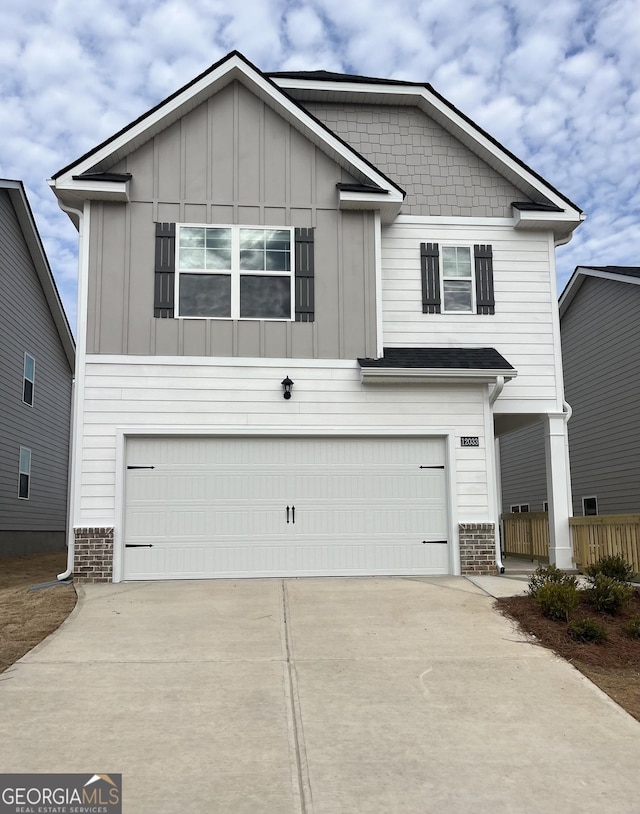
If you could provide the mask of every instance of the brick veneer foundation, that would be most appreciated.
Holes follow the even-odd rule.
[[[492,574],[496,573],[495,548],[495,528],[493,523],[460,523],[459,528],[459,540],[461,571],[462,575],[473,575]]]
[[[78,528],[74,530],[75,541],[74,568],[73,576],[75,581],[88,583],[111,582],[113,577],[113,539],[114,528],[106,527],[98,528]]]

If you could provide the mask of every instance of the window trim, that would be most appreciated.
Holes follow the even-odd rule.
[[[596,495],[589,495],[588,496],[584,496],[581,498],[583,517],[591,516],[598,516],[599,510],[598,503],[598,499]],[[592,513],[587,514],[585,510],[585,501],[590,500],[595,501],[595,510],[596,508],[595,514],[590,514]]]
[[[18,499],[23,500],[29,500],[30,498],[31,475],[32,461],[32,453],[30,448],[20,446],[19,449],[18,484]],[[26,495],[21,495],[21,481],[23,475],[27,477],[27,486]],[[22,464],[23,452],[28,453],[28,469],[23,471]]]
[[[530,513],[530,503],[523,503],[521,504],[514,504],[510,505],[510,513]]]
[[[176,223],[175,248],[175,273],[174,288],[175,318],[179,319],[256,321],[293,322],[296,318],[296,291],[295,287],[296,273],[296,251],[295,228],[290,226],[274,226],[259,224],[230,224]],[[180,232],[182,228],[231,229],[231,270],[195,269],[181,269],[179,260],[180,244]],[[182,273],[198,275],[216,274],[231,276],[230,316],[203,316],[181,315],[180,310],[180,277]],[[240,317],[240,279],[242,275],[258,276],[289,277],[290,285],[290,315],[286,317]],[[268,230],[287,231],[290,236],[289,246],[290,258],[290,267],[288,271],[240,270],[240,229]]]
[[[32,355],[25,351],[23,359],[23,374],[22,399],[23,403],[32,408],[34,403],[35,389],[36,359]],[[30,379],[27,374],[27,359],[30,359],[33,363],[33,378]],[[25,399],[25,386],[28,381],[31,385],[31,400],[30,402]]]
[[[476,277],[474,243],[463,243],[450,244],[442,242],[439,247],[440,294],[441,304],[441,313],[448,315],[477,315],[476,288]],[[462,280],[470,282],[471,294],[471,306],[470,310],[450,310],[445,307],[445,298],[444,285],[445,279],[450,280]],[[470,263],[470,276],[465,278],[461,277],[449,277],[445,278],[444,269],[444,254],[446,249],[461,249],[469,249]]]

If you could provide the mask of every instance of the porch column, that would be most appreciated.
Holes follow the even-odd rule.
[[[547,492],[549,508],[549,554],[551,563],[562,569],[573,569],[571,540],[568,520],[572,515],[569,461],[567,453],[567,431],[565,414],[546,414],[545,419],[545,445]]]

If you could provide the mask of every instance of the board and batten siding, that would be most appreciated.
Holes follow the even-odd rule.
[[[511,217],[511,202],[529,200],[524,194],[437,123],[416,107],[403,106],[316,102],[304,101],[304,107],[407,192],[402,210],[404,214],[424,216],[487,217]]]
[[[66,512],[69,430],[72,374],[15,211],[6,191],[0,189],[0,378],[2,382],[0,389],[0,531],[43,532],[63,532],[66,524]],[[30,449],[32,454],[29,500],[18,499],[19,450],[21,446]],[[23,403],[24,352],[36,359],[33,407]]]
[[[553,327],[553,299],[551,279],[550,242],[547,233],[517,232],[510,226],[418,223],[408,218],[382,230],[382,281],[384,346],[389,347],[495,347],[518,372],[518,377],[507,383],[495,406],[495,413],[540,413],[559,408],[560,401],[556,376],[556,346]],[[492,245],[495,300],[495,315],[459,314],[423,314],[422,309],[420,247],[422,241],[452,246]]]
[[[111,169],[115,172],[131,172],[130,203],[91,203],[87,349],[89,353],[149,355],[239,357],[354,358],[376,354],[375,256],[375,222],[373,212],[339,211],[336,183],[356,180],[239,82],[234,82],[174,123]],[[258,320],[204,319],[157,319],[153,318],[155,222],[234,225],[315,228],[315,321],[311,323]]]
[[[640,375],[640,286],[586,276],[561,321],[566,396],[574,411],[568,426],[572,478],[574,514],[582,515],[582,497],[597,496],[599,514],[640,513]]]
[[[338,435],[371,431],[371,435],[381,437],[390,428],[403,427],[437,436],[453,429],[461,435],[479,436],[480,447],[462,448],[457,437],[455,454],[458,521],[463,522],[486,522],[489,516],[485,436],[487,392],[483,386],[435,386],[362,385],[358,363],[336,367],[329,362],[306,367],[300,359],[289,365],[262,364],[258,365],[174,364],[164,361],[152,364],[101,362],[99,356],[89,356],[86,366],[80,512],[75,524],[106,527],[115,523],[116,450],[119,428],[149,429],[155,434],[170,434],[177,430],[205,434],[258,430],[264,436],[307,430],[309,435],[334,431]],[[286,374],[294,381],[292,399],[284,401],[280,382]]]

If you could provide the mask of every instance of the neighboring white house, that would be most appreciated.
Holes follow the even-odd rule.
[[[51,188],[80,231],[79,315],[72,509],[71,565],[78,578],[87,580],[315,575],[486,573],[495,570],[499,500],[495,438],[537,416],[545,420],[552,521],[552,555],[560,566],[569,566],[566,434],[554,253],[584,218],[579,209],[427,85],[317,72],[264,74],[235,51],[132,124],[53,176]]]
[[[0,558],[64,549],[66,542],[67,503],[71,399],[75,351],[74,342],[36,226],[22,181],[0,179],[0,396]]]
[[[572,409],[568,429],[574,516],[640,513],[640,422],[638,416],[640,391],[640,266],[577,266],[559,299],[560,319],[566,398]],[[504,513],[517,510],[541,511],[546,509],[547,497],[543,431],[539,424],[501,438],[502,482],[502,505]]]

